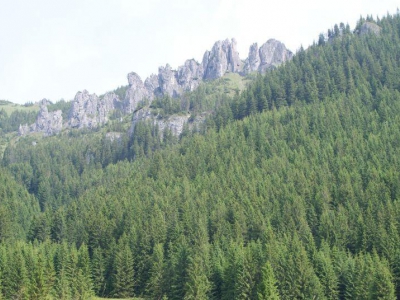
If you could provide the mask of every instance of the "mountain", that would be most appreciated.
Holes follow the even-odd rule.
[[[362,17],[353,31],[343,24],[336,25],[307,49],[302,48],[286,63],[263,75],[255,74],[242,91],[227,88],[241,76],[231,72],[220,78],[202,83],[193,91],[180,98],[166,95],[136,108],[134,115],[110,115],[109,121],[102,126],[77,130],[65,130],[56,135],[43,138],[35,134],[13,140],[4,152],[0,176],[0,296],[6,299],[90,299],[93,295],[112,298],[181,299],[394,299],[400,298],[400,59],[400,13],[377,20]],[[189,107],[192,113],[178,137],[167,128],[160,132],[161,122],[176,116],[187,117],[180,109]],[[81,96],[92,104],[99,100],[89,94]],[[260,68],[256,58],[247,64]],[[132,122],[132,118],[140,115],[144,121]],[[48,113],[59,108],[48,104]],[[132,130],[132,135],[120,134]],[[204,119],[193,125],[200,116]],[[227,68],[238,67],[227,63]]]
[[[198,63],[193,59],[188,60],[174,71],[169,64],[159,68],[158,75],[152,75],[143,82],[139,75],[133,72],[127,75],[129,85],[123,99],[111,91],[100,97],[85,90],[77,93],[72,103],[68,118],[64,123],[61,117],[61,111],[56,111],[52,113],[47,113],[42,100],[41,109],[35,123],[29,126],[27,124],[19,126],[19,135],[41,132],[46,136],[58,133],[64,128],[94,128],[105,124],[108,120],[109,115],[116,110],[120,111],[124,114],[131,114],[141,105],[146,102],[150,104],[154,99],[168,96],[174,98],[182,97],[185,92],[193,91],[204,81],[215,80],[230,72],[244,75],[254,72],[264,73],[274,68],[284,62],[290,60],[293,55],[281,42],[272,39],[267,41],[258,51],[257,44],[251,45],[249,56],[244,62],[240,60],[236,47],[236,40],[231,40],[217,41],[211,51],[205,51],[202,63]],[[172,123],[165,126],[174,127]],[[182,130],[177,130],[178,135]],[[178,122],[182,123],[183,118]]]

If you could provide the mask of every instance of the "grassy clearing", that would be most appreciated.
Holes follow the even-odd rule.
[[[3,109],[8,113],[6,114],[10,115],[12,112],[17,110],[29,112],[32,111],[39,111],[39,106],[36,104],[30,106],[26,106],[18,104],[13,103],[6,100],[0,100],[0,110]]]

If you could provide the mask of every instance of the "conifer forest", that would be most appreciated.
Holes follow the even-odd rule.
[[[119,130],[120,123],[114,121],[97,130],[72,130],[38,140],[35,136],[22,137],[5,148],[0,167],[0,299],[90,299],[95,298],[188,299],[400,299],[400,16],[399,12],[377,19],[370,17],[360,18],[355,29],[343,24],[336,25],[307,49],[300,48],[291,60],[263,75],[253,74],[246,89],[232,94],[211,93],[217,82],[206,82],[182,99],[163,98],[153,102],[153,106],[167,114],[178,112],[184,107],[194,113],[209,112],[200,126],[186,126],[179,137],[148,122],[138,123],[131,134],[115,140],[107,139],[105,133]],[[3,109],[0,113],[1,135],[17,130],[19,124],[34,120],[32,113],[7,114]],[[357,34],[364,21],[374,23],[382,29],[378,34]],[[52,104],[65,108],[69,103]]]

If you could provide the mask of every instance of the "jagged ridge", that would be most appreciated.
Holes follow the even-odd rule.
[[[230,72],[246,75],[252,72],[258,72],[263,73],[292,58],[293,53],[287,49],[284,44],[274,39],[269,40],[259,48],[255,43],[250,48],[248,58],[242,61],[237,50],[237,43],[235,39],[215,42],[211,50],[204,53],[202,62],[200,63],[193,59],[189,59],[175,71],[168,63],[165,67],[159,67],[158,75],[152,74],[143,82],[139,75],[134,72],[129,73],[127,77],[129,85],[124,99],[120,99],[115,93],[110,92],[100,98],[95,94],[90,94],[85,90],[76,94],[67,121],[63,123],[61,111],[49,113],[42,106],[35,124],[20,126],[19,134],[23,135],[34,132],[42,132],[46,135],[51,135],[59,132],[64,128],[94,128],[107,122],[109,113],[116,109],[120,110],[125,114],[134,113],[139,104],[146,100],[150,103],[156,97],[168,96],[177,98],[187,91],[194,91],[202,81],[213,80],[221,77]]]

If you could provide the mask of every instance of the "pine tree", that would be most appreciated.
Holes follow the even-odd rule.
[[[115,297],[126,298],[134,296],[135,281],[134,274],[134,265],[133,256],[130,248],[128,244],[121,240],[118,245],[115,255],[114,264],[114,270],[112,286],[113,288],[113,293]]]
[[[170,280],[171,284],[170,285],[170,294],[169,299],[183,299],[185,294],[185,287],[188,280],[188,269],[187,271],[188,263],[188,251],[187,246],[185,242],[170,246],[169,253],[170,261],[170,265],[167,269],[173,270],[172,277]]]
[[[78,251],[78,261],[77,265],[78,271],[78,279],[79,283],[78,288],[78,293],[81,299],[87,299],[93,297],[93,292],[92,279],[89,255],[88,249],[86,245],[82,244]]]
[[[184,298],[186,300],[198,299],[199,300],[204,299],[209,299],[209,294],[211,289],[211,285],[208,278],[207,272],[207,268],[203,259],[200,255],[194,255],[194,257],[189,257],[188,276],[188,280],[186,284],[186,290]]]
[[[258,290],[257,295],[259,300],[268,300],[266,299],[274,300],[278,300],[280,299],[277,287],[277,283],[274,274],[271,264],[267,261],[263,267],[262,266],[261,280],[258,286]]]
[[[71,294],[70,279],[68,270],[69,260],[69,250],[67,245],[64,241],[64,243],[60,244],[57,250],[55,258],[56,279],[55,286],[55,294],[58,299],[71,299]]]
[[[93,251],[92,262],[91,260],[92,272],[93,286],[95,294],[99,296],[104,296],[104,295],[106,288],[106,279],[105,281],[106,269],[105,262],[103,256],[103,252],[101,248],[95,248]]]
[[[51,288],[47,285],[48,281],[46,277],[46,270],[45,259],[44,255],[40,252],[35,254],[38,256],[35,265],[34,272],[32,280],[32,285],[31,299],[35,299],[39,300],[41,299],[45,299],[49,293],[49,288]]]
[[[392,300],[396,299],[395,292],[395,287],[393,283],[393,277],[387,265],[387,261],[381,261],[376,252],[374,255],[375,270],[374,268],[375,275],[374,282],[372,288],[372,299]]]
[[[336,274],[332,263],[329,257],[327,257],[325,253],[318,252],[316,260],[316,272],[321,282],[324,292],[325,296],[329,299],[337,299],[338,293],[338,279]]]
[[[156,244],[153,249],[153,252],[151,261],[151,265],[149,273],[150,278],[147,284],[147,292],[151,297],[153,299],[162,299],[165,292],[164,281],[164,253],[163,244]]]

